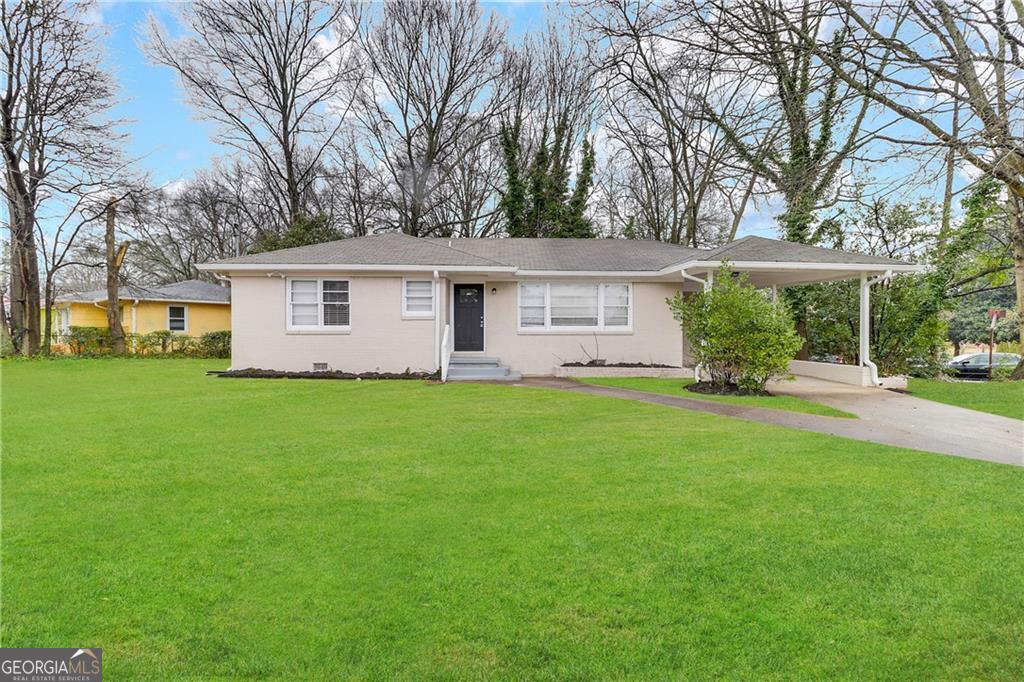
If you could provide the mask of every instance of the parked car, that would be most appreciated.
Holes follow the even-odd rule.
[[[972,353],[955,357],[946,364],[947,368],[958,377],[989,378],[989,353]],[[992,368],[998,368],[1002,367],[1012,369],[1020,362],[1021,356],[1011,353],[997,353],[992,354]]]

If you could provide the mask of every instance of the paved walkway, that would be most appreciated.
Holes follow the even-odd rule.
[[[774,383],[768,389],[775,393],[796,396],[831,406],[857,415],[859,419],[847,419],[744,406],[588,384],[557,378],[535,378],[522,380],[525,385],[621,398],[716,414],[889,445],[1024,467],[1024,421],[984,413],[917,398],[887,390],[856,387],[802,377],[795,381]]]

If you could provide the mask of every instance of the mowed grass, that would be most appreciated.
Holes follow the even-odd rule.
[[[2,646],[101,646],[109,679],[248,677],[300,679],[357,678],[780,678],[1024,678],[1024,469],[908,451],[623,400],[511,386],[370,382],[217,379],[202,374],[217,361],[100,361],[12,362],[2,366]]]
[[[693,379],[681,379],[616,377],[614,378],[585,378],[580,380],[587,383],[683,397],[695,399],[729,403],[751,407],[758,407],[844,418],[857,418],[853,414],[818,403],[791,396],[778,395],[764,396],[737,396],[701,394],[685,390],[685,386],[695,383]]]
[[[908,386],[909,393],[916,397],[1018,419],[1024,420],[1024,381],[948,381],[910,378]]]

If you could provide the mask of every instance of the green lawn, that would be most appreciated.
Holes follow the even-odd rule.
[[[795,397],[779,395],[765,396],[724,396],[700,394],[685,390],[685,386],[694,383],[694,379],[630,378],[617,378],[585,378],[580,380],[587,383],[683,397],[696,399],[730,403],[740,405],[847,418],[857,418],[853,414],[821,404]]]
[[[421,383],[218,379],[202,374],[217,361],[84,360],[3,364],[2,371],[2,646],[102,646],[108,679],[246,677],[301,679],[356,678],[871,678],[1021,679],[1024,675],[1024,469],[909,451],[617,399],[513,386]]]
[[[933,380],[910,378],[908,387],[909,393],[917,397],[976,410],[1024,420],[1024,381],[953,381]]]

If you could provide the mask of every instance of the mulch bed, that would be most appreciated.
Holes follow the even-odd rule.
[[[578,362],[568,362],[561,365],[563,367],[597,367],[620,368],[655,368],[678,369],[678,366],[653,363],[627,363],[623,362],[617,363],[599,363],[591,361],[586,363]]]
[[[368,372],[364,373],[356,373],[337,371],[306,371],[294,372],[248,368],[244,369],[221,372],[216,376],[231,378],[299,379],[359,380],[423,380],[438,379],[440,375],[436,372],[431,373],[417,372],[391,373]]]
[[[774,395],[765,390],[750,391],[752,390],[742,389],[735,385],[729,384],[722,385],[709,382],[698,382],[685,386],[685,390],[701,394],[732,396],[761,396],[765,397]]]

